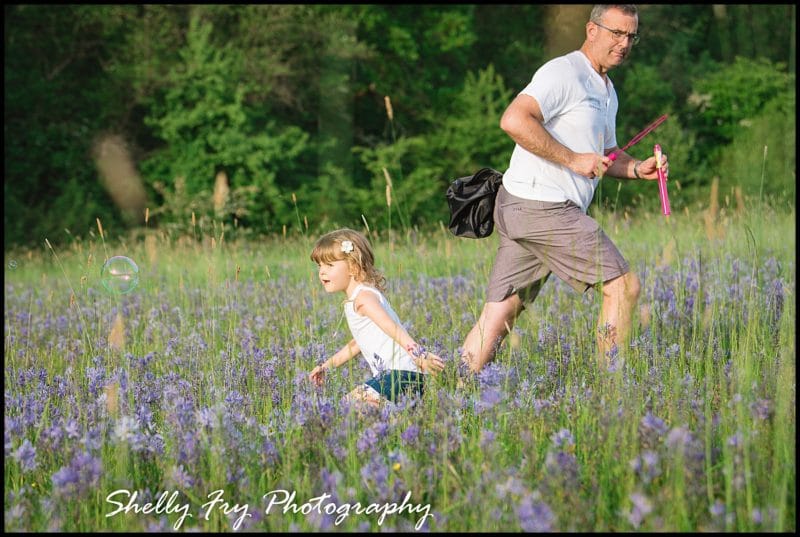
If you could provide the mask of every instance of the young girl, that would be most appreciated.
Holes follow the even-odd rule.
[[[373,252],[368,241],[361,233],[348,229],[341,229],[322,236],[317,242],[310,257],[319,266],[319,277],[326,293],[344,292],[345,296],[344,309],[353,339],[326,361],[311,371],[310,380],[319,386],[323,383],[325,370],[345,364],[360,352],[367,362],[374,377],[348,394],[346,400],[358,403],[364,402],[377,407],[382,400],[396,401],[399,393],[406,390],[421,394],[424,384],[424,374],[441,371],[445,366],[439,356],[423,351],[401,325],[398,317],[382,293],[386,279],[375,269]]]

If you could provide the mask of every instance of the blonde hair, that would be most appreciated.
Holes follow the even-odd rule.
[[[334,261],[347,260],[351,269],[355,269],[355,277],[356,281],[367,283],[384,292],[386,279],[375,267],[375,259],[370,243],[364,235],[351,229],[344,228],[327,233],[318,239],[310,255],[311,259],[317,264]],[[342,242],[349,241],[352,245],[352,250],[348,252],[343,251]]]

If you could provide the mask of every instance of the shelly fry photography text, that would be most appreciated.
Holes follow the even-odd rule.
[[[269,516],[279,512],[284,515],[297,514],[305,516],[314,515],[326,515],[333,518],[333,525],[338,526],[349,517],[375,517],[378,526],[382,526],[386,518],[405,513],[418,516],[413,529],[420,530],[425,524],[427,519],[434,516],[431,512],[430,505],[415,504],[411,503],[411,492],[407,493],[399,503],[372,503],[363,505],[359,502],[351,503],[335,502],[331,494],[325,493],[315,497],[303,500],[298,499],[296,492],[279,489],[270,491],[264,494],[259,505],[264,507],[251,506],[247,503],[237,503],[226,498],[224,490],[220,489],[208,494],[208,501],[197,507],[187,500],[186,496],[177,491],[162,491],[154,500],[146,501],[135,491],[120,489],[109,494],[104,501],[114,508],[104,516],[159,516],[164,515],[174,517],[173,529],[179,530],[187,519],[196,517],[209,521],[215,516],[221,516],[230,521],[232,530],[238,530],[246,526],[246,520],[254,518],[254,513],[260,509],[261,516]]]

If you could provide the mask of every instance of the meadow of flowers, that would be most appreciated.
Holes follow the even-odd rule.
[[[496,531],[792,531],[796,529],[795,418],[795,213],[768,209],[721,216],[709,224],[700,213],[631,219],[612,214],[601,221],[643,281],[627,358],[600,369],[594,358],[599,298],[593,291],[581,296],[552,277],[533,306],[523,314],[495,361],[473,377],[459,366],[459,346],[479,312],[497,237],[475,241],[434,233],[372,233],[378,264],[389,280],[388,296],[412,336],[448,363],[422,396],[363,414],[347,407],[340,398],[369,374],[360,358],[334,373],[320,389],[308,382],[307,373],[350,339],[339,297],[324,293],[308,256],[314,237],[273,238],[260,241],[228,240],[214,228],[187,238],[156,230],[123,240],[108,233],[83,239],[52,237],[36,251],[5,252],[4,523],[5,531]],[[110,293],[98,283],[103,260],[115,254],[133,258],[141,269],[138,287],[124,296]]]

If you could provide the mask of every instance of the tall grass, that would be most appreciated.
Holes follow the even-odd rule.
[[[362,416],[346,407],[340,398],[369,375],[363,361],[353,360],[318,389],[308,383],[307,373],[350,339],[339,299],[323,292],[308,256],[313,239],[305,235],[239,243],[213,228],[188,239],[149,229],[146,237],[126,238],[48,239],[54,249],[5,253],[5,529],[31,531],[136,531],[179,528],[208,531],[259,530],[414,530],[416,525],[435,531],[795,531],[795,489],[795,213],[758,206],[737,216],[724,205],[713,219],[718,231],[709,239],[702,210],[673,215],[667,224],[659,215],[596,214],[642,279],[642,292],[626,364],[599,370],[593,357],[599,298],[591,292],[580,296],[553,277],[521,319],[494,362],[474,377],[461,374],[458,348],[479,312],[497,237],[476,241],[452,238],[445,232],[393,234],[370,231],[379,266],[389,278],[388,296],[412,335],[447,360],[447,369],[429,384],[424,396]],[[127,255],[140,264],[140,286],[130,295],[109,295],[99,283],[100,268],[108,255]],[[120,490],[136,494],[139,508],[151,501],[148,511],[111,514],[118,506],[106,499]],[[400,504],[408,493],[417,510],[385,515],[354,508]],[[271,490],[294,492],[297,512],[278,506],[266,513]],[[302,505],[327,493],[316,509]],[[110,498],[128,504],[127,495]]]

